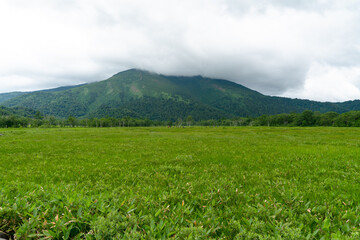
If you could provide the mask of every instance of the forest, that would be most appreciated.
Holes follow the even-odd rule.
[[[0,112],[0,128],[54,127],[139,127],[160,126],[177,127],[200,126],[284,126],[291,127],[302,126],[306,127],[315,126],[353,127],[360,127],[360,111],[351,111],[341,114],[334,112],[329,112],[323,113],[307,110],[300,113],[296,113],[269,115],[263,115],[259,117],[242,117],[215,119],[200,120],[196,121],[191,115],[183,119],[179,118],[175,121],[163,121],[129,117],[115,118],[111,117],[95,118],[78,118],[71,116],[67,118],[57,118],[53,116],[46,116],[37,111],[23,117],[11,112]]]

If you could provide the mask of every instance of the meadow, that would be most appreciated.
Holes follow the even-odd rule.
[[[360,239],[360,128],[312,127],[308,128],[262,127],[201,127],[179,128],[150,127],[146,128],[98,128],[0,129],[0,230],[17,239]]]

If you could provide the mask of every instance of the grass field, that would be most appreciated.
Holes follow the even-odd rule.
[[[81,128],[29,129],[0,129],[0,196],[0,230],[20,239],[84,239],[252,239],[360,239],[360,128],[264,128],[259,127],[193,128],[121,128],[85,129]]]

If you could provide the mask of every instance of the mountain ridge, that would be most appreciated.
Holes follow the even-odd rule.
[[[307,110],[324,112],[333,111],[340,113],[352,110],[360,110],[360,100],[348,101],[339,103],[325,102],[269,96],[264,95],[237,83],[226,80],[209,78],[201,76],[168,76],[138,69],[130,69],[118,73],[105,80],[81,85],[57,88],[27,93],[8,99],[0,104],[10,108],[20,106],[34,109],[48,115],[65,118],[71,116],[82,118],[101,117],[122,117],[126,116],[156,120],[174,120],[191,115],[196,119],[218,119],[222,118],[258,116],[266,114],[274,114],[296,112]]]

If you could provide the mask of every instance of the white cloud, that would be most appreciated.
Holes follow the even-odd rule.
[[[345,101],[353,99],[358,99],[360,95],[360,65],[352,67],[335,67],[318,63],[313,63],[306,77],[306,80],[303,88],[299,89],[290,89],[282,95],[284,96],[291,97],[303,98],[321,101],[330,101],[334,102],[341,101]]]
[[[155,0],[151,1],[143,0],[2,0],[0,4],[0,29],[2,33],[0,40],[0,92],[51,87],[105,79],[115,73],[130,68],[137,67],[166,74],[205,75],[210,77],[225,78],[239,83],[264,93],[322,100],[338,100],[359,98],[355,74],[350,77],[343,75],[358,68],[359,56],[360,19],[358,2],[354,0],[345,1],[323,0],[284,1],[280,0],[241,1],[229,0]],[[346,89],[341,93],[330,88],[331,84],[321,85],[326,82],[339,83]],[[320,68],[322,73],[317,75],[313,72]],[[326,93],[319,96],[318,92]],[[332,77],[336,72],[337,78]]]

